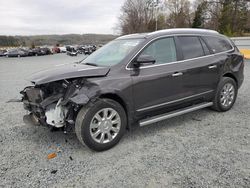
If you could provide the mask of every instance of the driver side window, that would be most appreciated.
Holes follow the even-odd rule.
[[[167,37],[169,38],[165,38],[157,40],[152,43],[144,49],[141,55],[149,55],[153,57],[156,61],[155,65],[156,64],[163,64],[173,62],[177,60],[176,55],[176,50],[175,43],[173,37]]]

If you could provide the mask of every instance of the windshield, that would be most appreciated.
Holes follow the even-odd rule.
[[[82,63],[87,64],[94,64],[97,66],[112,66],[117,64],[121,62],[129,52],[130,52],[144,39],[128,39],[124,40],[116,40],[112,41],[105,45],[95,52],[82,61]]]

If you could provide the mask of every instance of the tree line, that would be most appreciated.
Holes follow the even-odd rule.
[[[121,9],[121,14],[119,18],[119,28],[122,34],[149,32],[162,29],[173,28],[201,28],[212,29],[229,36],[241,36],[246,33],[250,33],[250,0],[197,0],[193,1],[187,0],[126,0]]]
[[[14,37],[10,36],[0,36],[0,46],[19,46],[20,45],[20,41]]]
[[[87,44],[96,44],[96,45],[100,44],[104,44],[116,38],[118,36],[113,35],[101,34],[81,34],[83,35],[77,34],[67,34],[63,35],[44,35],[24,36],[1,36],[0,34],[0,47],[12,47],[25,46],[33,48],[33,47],[38,46],[49,45],[53,46],[57,44],[64,45],[69,45],[82,44],[80,45]]]

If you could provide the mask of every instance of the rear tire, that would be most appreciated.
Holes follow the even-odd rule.
[[[219,83],[216,92],[215,97],[213,101],[213,104],[212,109],[213,109],[220,112],[224,112],[230,110],[234,104],[237,97],[238,89],[235,80],[229,77],[223,77]]]
[[[90,149],[97,151],[102,151],[107,150],[115,146],[120,140],[124,134],[126,129],[127,123],[127,119],[126,114],[122,106],[117,102],[113,100],[109,99],[100,99],[93,104],[88,105],[83,107],[79,112],[76,119],[75,130],[77,137],[82,144],[86,144]]]

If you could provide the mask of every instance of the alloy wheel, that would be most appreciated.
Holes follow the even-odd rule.
[[[220,98],[221,105],[225,107],[229,107],[233,102],[235,97],[235,89],[233,85],[234,84],[228,83],[226,83],[221,91]]]
[[[121,120],[120,116],[117,111],[112,108],[103,108],[96,113],[92,119],[90,125],[90,132],[92,139],[99,143],[104,144],[108,143],[115,139],[119,132],[121,127]]]

